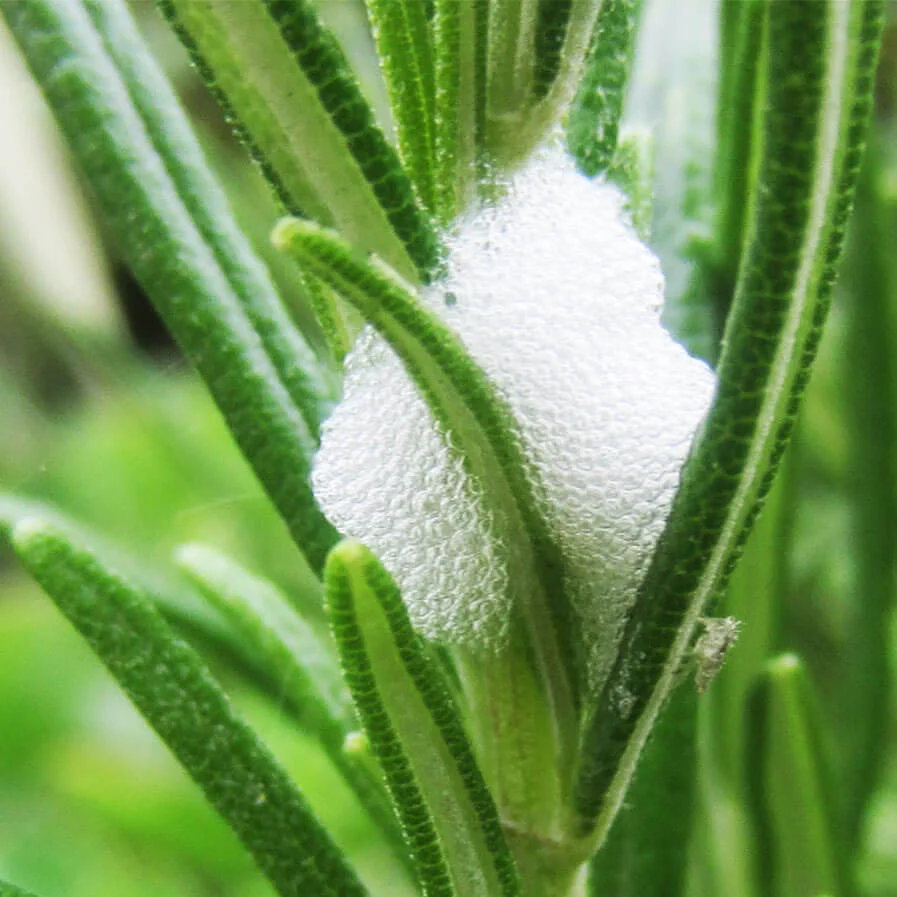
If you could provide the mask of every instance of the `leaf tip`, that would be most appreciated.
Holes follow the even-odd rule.
[[[13,523],[10,532],[10,542],[20,556],[31,553],[35,549],[39,549],[42,543],[46,542],[53,534],[53,527],[45,518],[32,514],[27,514]]]
[[[304,221],[295,217],[286,217],[279,220],[275,225],[270,236],[270,240],[273,246],[280,251],[286,251],[289,247],[294,237],[303,230]]]
[[[354,539],[343,539],[329,553],[327,561],[326,570],[332,570],[337,573],[352,567],[359,567],[371,559],[371,552],[360,542]]]

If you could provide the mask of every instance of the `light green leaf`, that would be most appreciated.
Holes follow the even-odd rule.
[[[436,98],[433,36],[426,3],[421,0],[366,0],[367,7],[382,68],[390,95],[391,106],[396,123],[400,154],[424,206],[431,212],[435,211],[435,138]]]
[[[552,24],[541,21],[539,0],[492,0],[489,5],[488,29],[488,86],[487,107],[490,118],[519,117],[529,103],[534,84],[537,23],[550,33]],[[560,2],[556,14],[563,18],[565,2]],[[561,44],[563,39],[563,27],[561,27]],[[544,37],[549,43],[551,38]]]
[[[317,509],[307,479],[320,414],[333,393],[306,347],[301,355],[300,343],[261,266],[241,240],[216,183],[212,181],[170,89],[143,48],[123,5],[116,1],[83,3],[78,0],[10,0],[0,6],[90,183],[106,222],[133,270],[183,349],[202,375],[237,440],[312,566],[320,568],[336,534]]]
[[[834,814],[827,782],[828,771],[822,755],[819,726],[806,673],[799,659],[790,653],[770,662],[762,679],[751,696],[745,730],[748,734],[747,750],[748,802],[755,834],[758,889],[765,897],[818,897],[823,894],[839,897],[848,893],[848,873],[839,854]]]
[[[359,248],[380,254],[408,278],[427,277],[437,263],[438,245],[435,234],[417,201],[410,181],[378,125],[335,39],[320,23],[309,0],[244,0],[238,3],[223,3],[212,0],[159,0],[160,9],[169,17],[199,67],[289,211],[310,216],[336,227]]]
[[[788,592],[788,560],[792,553],[792,520],[795,503],[795,450],[801,440],[795,439],[788,448],[771,491],[745,545],[744,553],[729,582],[717,616],[731,616],[741,622],[737,642],[726,655],[724,666],[701,699],[700,720],[701,811],[696,815],[702,841],[701,864],[710,894],[723,892],[734,897],[757,894],[751,861],[752,838],[745,810],[745,743],[747,736],[745,707],[748,694],[764,668],[778,640]]]
[[[331,645],[326,645],[290,605],[285,597],[270,583],[251,574],[232,560],[211,548],[192,544],[179,547],[175,556],[177,563],[213,608],[233,626],[247,644],[251,644],[272,670],[276,670],[281,681],[283,699],[292,705],[311,730],[319,734],[323,742],[331,748],[341,750],[344,737],[354,726],[349,697],[342,682],[336,657]]]
[[[72,542],[60,529],[40,518],[31,516],[18,523],[12,533],[13,546],[31,573],[88,642],[136,706],[203,791],[218,813],[230,824],[267,878],[283,897],[304,897],[309,894],[336,897],[365,896],[366,891],[281,767],[238,715],[197,654],[171,631],[145,593],[99,561],[93,552]]]
[[[304,728],[317,736],[332,762],[355,792],[360,802],[385,834],[389,836],[398,856],[405,860],[407,855],[381,782],[372,774],[364,759],[345,749],[346,740],[358,727],[332,644],[324,644],[273,585],[249,573],[233,561],[210,548],[198,545],[186,545],[177,550],[177,561],[215,610],[223,616],[264,662],[279,685],[279,696]]]
[[[488,55],[486,67],[487,91],[484,128],[480,139],[489,160],[504,168],[512,168],[523,163],[532,152],[549,137],[569,103],[581,74],[582,64],[602,0],[501,0],[490,5],[488,19]]]
[[[587,175],[594,176],[607,169],[611,163],[616,149],[625,91],[633,56],[636,28],[642,0],[605,0],[601,7],[586,57],[584,74],[570,110],[567,127],[568,146],[580,169]]]
[[[513,416],[481,368],[470,357],[453,331],[390,273],[355,257],[350,246],[338,237],[311,224],[293,219],[282,221],[274,232],[274,242],[361,312],[398,354],[439,422],[444,426],[471,476],[494,506],[495,518],[507,528],[505,541],[510,553],[508,565],[511,592],[520,608],[542,681],[548,689],[560,739],[559,754],[572,749],[577,726],[575,704],[579,673],[565,609],[558,600],[562,564],[535,502],[532,475],[524,463]]]
[[[881,4],[835,0],[810,4],[773,4],[769,7],[767,92],[758,193],[734,306],[728,322],[716,400],[682,476],[682,485],[628,625],[615,666],[592,723],[579,784],[579,807],[587,823],[597,819],[597,837],[601,839],[620,805],[642,749],[693,642],[700,618],[723,588],[781,457],[824,321],[863,144],[881,25]],[[627,701],[618,701],[618,688],[625,686]]]
[[[428,897],[483,897],[518,894],[515,868],[501,830],[498,814],[478,768],[450,690],[437,663],[411,625],[396,586],[374,556],[358,543],[344,541],[331,552],[325,574],[327,605],[344,672],[375,755],[379,759],[414,858],[421,887]]]
[[[886,144],[879,135],[866,159],[853,224],[852,244],[845,260],[845,279],[849,300],[844,305],[849,325],[844,367],[840,372],[845,384],[849,460],[847,466],[851,505],[851,554],[853,558],[851,597],[839,659],[840,667],[836,733],[841,755],[840,775],[848,835],[855,842],[861,837],[866,811],[883,773],[889,741],[887,723],[894,691],[890,624],[897,599],[894,576],[894,547],[897,542],[897,488],[893,463],[897,432],[894,359],[895,320],[894,305],[897,288],[893,265],[893,237],[897,217],[893,201],[888,202],[882,163]]]
[[[486,94],[485,77],[486,5],[484,1],[435,0],[434,29],[435,87],[436,93],[435,156],[436,218],[446,225],[462,212],[474,196],[478,144],[483,138],[482,130],[485,113]]]

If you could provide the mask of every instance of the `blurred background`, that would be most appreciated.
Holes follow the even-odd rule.
[[[175,546],[189,540],[211,543],[297,596],[310,590],[307,572],[200,385],[181,357],[91,209],[90,200],[7,33],[0,29],[0,489],[52,502],[77,519],[109,533],[147,559],[166,560]],[[841,802],[861,804],[853,814],[862,892],[870,897],[897,895],[897,702],[889,684],[897,671],[893,551],[897,522],[897,155],[897,27],[887,32],[877,94],[876,118],[843,275],[777,502],[785,509],[773,546],[750,547],[746,566],[775,554],[776,619],[770,625],[776,650],[797,650],[812,673],[836,779],[847,784]],[[50,897],[270,895],[243,851],[118,691],[80,639],[0,545],[0,875]],[[243,225],[255,241],[311,344],[323,344],[286,261],[269,250],[267,235],[279,211],[178,45],[147,1],[132,4],[154,52],[176,86]],[[379,893],[408,894],[402,874],[372,842],[364,817],[316,747],[302,738],[285,714],[222,663],[217,669],[235,699],[291,770],[337,838]],[[353,0],[332,0],[321,5],[360,72],[367,92],[385,120],[387,115],[362,7]],[[674,291],[686,292],[700,261],[701,234],[668,233],[677,208],[659,183],[654,234]],[[869,749],[850,752],[843,743],[860,732],[851,722],[857,693],[869,696],[875,719]],[[684,111],[675,107],[661,123],[670,142],[682,132]],[[675,162],[686,173],[702,149],[687,145]],[[713,807],[696,826],[695,844],[706,843]],[[734,588],[757,588],[749,573]],[[847,768],[856,756],[864,757],[860,770]],[[696,874],[689,888],[706,894]],[[707,45],[706,59],[724,65]]]

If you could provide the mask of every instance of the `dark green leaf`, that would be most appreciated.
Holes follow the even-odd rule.
[[[533,94],[540,99],[546,95],[561,69],[564,44],[573,8],[573,0],[538,0],[535,32]]]
[[[87,176],[111,232],[116,236],[127,260],[171,330],[205,380],[237,440],[311,564],[319,569],[336,534],[317,508],[306,476],[317,439],[306,409],[293,399],[304,360],[294,357],[295,369],[289,370],[287,346],[289,327],[282,312],[273,315],[276,297],[265,303],[269,318],[258,315],[265,293],[257,290],[263,271],[259,265],[235,275],[249,251],[235,247],[238,231],[228,218],[219,221],[227,206],[213,196],[208,212],[197,211],[214,187],[190,138],[171,92],[140,45],[124,7],[115,0],[87,5],[75,0],[11,0],[0,5],[77,158]],[[108,47],[111,42],[129,60],[126,70],[120,70]]]
[[[379,758],[414,857],[421,887],[429,897],[481,897],[518,894],[515,868],[502,833],[498,814],[478,768],[450,690],[436,662],[413,629],[395,584],[373,555],[357,542],[343,542],[330,553],[325,575],[327,603],[346,678],[375,755]]]
[[[388,86],[393,114],[395,118],[401,156],[424,206],[431,211],[435,211],[435,138],[436,98],[433,38],[426,4],[420,0],[366,0],[382,69]]]
[[[718,395],[682,477],[682,485],[629,622],[618,659],[591,726],[579,787],[579,806],[588,824],[597,819],[597,836],[609,825],[621,803],[638,757],[695,636],[699,620],[726,582],[781,457],[824,321],[863,144],[881,25],[881,4],[832,2],[772,4],[769,14],[768,95],[764,118],[758,194],[735,302],[727,327],[726,347],[720,363]],[[622,681],[633,702],[617,702],[615,688]]]
[[[696,787],[697,692],[686,682],[673,694],[648,743],[623,809],[591,864],[589,886],[592,897],[679,897],[684,890]]]
[[[222,187],[213,176],[194,133],[168,82],[150,57],[131,20],[119,3],[90,1],[85,5],[112,63],[116,68],[179,196],[206,243],[213,249],[216,259],[250,319],[280,377],[313,434],[317,435],[319,424],[338,395],[338,386],[308,347],[279,298],[265,266],[239,228]]]
[[[711,298],[713,302],[717,333],[722,331],[734,294],[745,236],[751,213],[751,201],[756,172],[752,162],[759,148],[760,118],[766,87],[757,80],[763,75],[764,35],[767,5],[759,0],[724,0],[721,8],[719,97],[717,107],[717,144],[714,175],[716,207]]]
[[[585,63],[585,71],[571,108],[567,125],[568,146],[580,169],[587,175],[594,176],[607,169],[612,160],[617,146],[624,96],[633,55],[636,27],[642,0],[604,0],[590,43]]]
[[[145,594],[114,571],[103,566],[90,550],[76,545],[55,526],[33,516],[20,522],[13,531],[13,545],[30,572],[94,649],[112,675],[192,777],[221,816],[230,824],[269,880],[283,897],[366,895],[366,891],[279,764],[237,714],[197,654],[174,635]]]

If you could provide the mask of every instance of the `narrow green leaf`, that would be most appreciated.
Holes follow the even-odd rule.
[[[338,386],[313,354],[283,304],[264,265],[239,228],[222,187],[214,177],[190,125],[168,81],[148,53],[133,23],[120,3],[92,0],[84,5],[112,63],[116,67],[134,105],[182,201],[238,297],[276,370],[313,434],[317,434],[320,422],[338,396]]]
[[[341,750],[344,737],[353,727],[351,704],[340,674],[337,658],[331,646],[324,644],[273,585],[251,574],[232,560],[211,548],[193,544],[180,547],[176,553],[176,562],[207,600],[281,676],[283,700],[294,705],[300,715],[328,746]]]
[[[195,152],[183,144],[188,136],[171,94],[141,47],[124,7],[116,0],[88,6],[76,0],[10,0],[0,6],[88,179],[111,232],[173,334],[202,375],[236,439],[313,567],[320,569],[336,535],[315,504],[307,477],[317,437],[294,396],[302,360],[294,357],[295,370],[288,374],[290,355],[285,348],[289,327],[282,313],[270,314],[276,297],[266,304],[268,319],[247,307],[247,296],[259,286],[260,266],[235,275],[247,257],[245,250],[235,247],[236,226],[219,220],[227,207],[213,197],[208,212],[197,212],[213,186]],[[106,44],[127,48],[128,69],[120,71]],[[254,302],[261,308],[263,292],[256,292]],[[99,27],[110,29],[105,38]]]
[[[424,205],[431,212],[435,210],[435,134],[436,98],[433,38],[426,4],[420,0],[366,0],[367,7],[381,64],[389,92],[393,114],[396,121],[400,155]]]
[[[734,293],[746,230],[750,219],[752,195],[756,170],[753,161],[759,149],[758,142],[761,135],[760,119],[766,87],[757,81],[763,73],[764,33],[767,5],[759,0],[724,0],[721,7],[720,50],[720,72],[717,109],[717,144],[714,175],[716,203],[716,223],[714,231],[713,283],[712,296],[718,333],[722,331]]]
[[[296,214],[306,214],[339,228],[355,245],[385,258],[408,278],[427,277],[438,261],[438,245],[435,234],[416,200],[412,184],[378,125],[335,39],[321,24],[309,0],[244,0],[238,3],[223,3],[212,0],[159,0],[160,7],[171,22],[243,137],[288,210]]]
[[[365,895],[364,888],[279,764],[240,718],[197,654],[172,632],[152,605],[148,596],[111,569],[104,567],[92,551],[76,545],[54,525],[34,517],[22,521],[13,529],[12,544],[30,572],[88,642],[130,698],[245,845],[264,874],[283,897]]]
[[[51,523],[71,540],[80,544],[88,544],[105,567],[113,567],[143,592],[150,595],[162,615],[177,629],[205,651],[225,659],[230,667],[238,671],[256,687],[274,701],[280,701],[280,683],[276,671],[271,671],[261,656],[236,633],[225,618],[171,570],[150,563],[68,517],[56,509],[41,502],[0,493],[0,538],[8,540],[14,527],[27,517],[38,517]]]
[[[589,45],[583,77],[570,110],[567,127],[568,146],[581,171],[590,176],[595,176],[610,167],[617,146],[619,127],[625,91],[632,63],[637,23],[641,7],[641,0],[604,0]]]
[[[789,559],[793,551],[791,536],[795,498],[795,451],[799,446],[796,441],[791,443],[781,463],[776,479],[745,545],[741,560],[727,584],[718,615],[732,616],[742,623],[738,641],[703,702],[712,723],[706,746],[715,769],[725,787],[740,793],[744,778],[742,747],[745,741],[744,705],[751,686],[779,645],[788,596]]]
[[[537,25],[540,9],[538,0],[493,0],[489,5],[488,38],[488,85],[487,105],[489,116],[498,118],[519,116],[528,104],[533,88]]]
[[[863,144],[882,18],[880,3],[834,1],[809,4],[772,4],[769,13],[768,93],[758,191],[747,249],[720,363],[718,395],[682,477],[682,485],[628,625],[615,666],[586,738],[586,761],[580,773],[578,804],[586,822],[597,820],[597,837],[602,837],[618,809],[642,749],[693,642],[701,615],[722,590],[769,485],[786,442],[824,321]],[[618,701],[619,684],[624,683],[627,701]]]
[[[434,45],[436,105],[437,111],[434,140],[435,152],[436,218],[447,225],[463,210],[474,194],[479,125],[485,105],[485,84],[479,66],[483,57],[479,45],[487,40],[483,26],[484,1],[435,0],[434,29]]]
[[[532,152],[548,138],[569,105],[582,72],[582,64],[602,2],[597,0],[503,0],[490,6],[488,21],[489,39],[488,44],[486,120],[482,138],[487,157],[504,169],[523,163]]]
[[[328,346],[335,360],[341,365],[352,346],[355,338],[363,325],[363,320],[351,307],[346,305],[331,289],[314,277],[303,274],[308,296]]]
[[[851,501],[851,554],[854,560],[851,598],[839,660],[840,666],[836,732],[841,750],[841,766],[847,830],[854,843],[861,835],[865,813],[882,774],[888,745],[887,723],[894,688],[890,623],[897,598],[894,561],[897,538],[897,487],[893,464],[897,434],[894,347],[897,288],[893,265],[893,237],[897,217],[893,203],[886,200],[883,159],[886,144],[880,138],[872,144],[864,169],[853,226],[852,242],[845,263],[849,302],[845,303],[849,326],[843,373],[847,398],[847,431],[850,435],[848,472]]]
[[[765,897],[756,891],[752,865],[752,834],[745,808],[745,782],[746,702],[749,693],[777,645],[788,592],[788,561],[793,549],[791,538],[795,500],[795,452],[800,443],[797,432],[785,455],[771,491],[745,544],[744,555],[729,582],[717,616],[732,616],[741,622],[738,641],[725,658],[725,664],[700,701],[700,809],[696,816],[696,833],[699,843],[701,873],[706,880],[702,894],[726,893],[727,897]]]
[[[412,852],[423,892],[430,897],[481,897],[518,894],[515,868],[501,829],[498,815],[478,767],[450,691],[437,663],[411,625],[397,588],[375,557],[358,543],[344,541],[331,552],[325,574],[327,604],[346,679],[375,754],[380,761]]]
[[[684,890],[696,789],[697,692],[686,683],[678,688],[650,738],[627,799],[627,806],[621,811],[604,844],[590,864],[589,891],[593,897],[679,897]]]
[[[342,679],[338,661],[332,645],[324,644],[273,585],[249,573],[233,561],[210,548],[198,545],[186,545],[177,550],[178,563],[213,607],[225,617],[248,645],[262,658],[278,683],[280,700],[288,706],[304,729],[317,736],[335,767],[352,788],[362,805],[382,831],[388,836],[399,857],[406,860],[407,854],[382,785],[362,758],[346,750],[346,740],[357,728],[350,697]]]
[[[3,880],[0,880],[0,897],[36,897],[33,893]]]
[[[438,421],[444,426],[472,478],[495,507],[495,518],[508,528],[505,543],[511,554],[508,565],[511,591],[521,610],[541,674],[550,691],[549,703],[557,717],[561,755],[572,749],[577,727],[575,705],[578,684],[573,635],[569,630],[565,609],[556,599],[563,566],[534,500],[534,483],[522,457],[512,414],[481,368],[469,356],[456,335],[438,316],[424,307],[410,291],[386,271],[356,258],[347,243],[315,226],[295,219],[280,222],[273,237],[275,243],[357,308],[399,355]]]
[[[538,99],[545,98],[560,71],[562,63],[562,55],[568,27],[573,9],[573,0],[538,0],[537,20],[535,32],[535,58],[533,84],[533,96]]]
[[[749,736],[746,742],[749,806],[755,832],[758,892],[769,897],[839,897],[848,893],[848,874],[839,855],[834,827],[835,821],[827,780],[828,772],[822,754],[818,721],[805,670],[797,656],[788,654],[771,661],[765,674],[750,697],[746,730]]]

